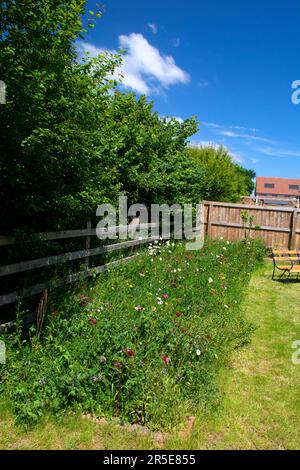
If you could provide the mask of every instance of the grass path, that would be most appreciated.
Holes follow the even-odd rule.
[[[258,327],[253,336],[251,344],[239,351],[233,359],[230,371],[225,370],[222,379],[225,396],[222,412],[216,418],[208,419],[203,425],[199,435],[192,438],[191,444],[200,448],[229,449],[300,449],[300,365],[293,365],[291,359],[293,351],[292,343],[300,338],[300,283],[291,283],[287,284],[272,282],[270,278],[271,268],[268,264],[253,276],[245,303],[248,318]]]
[[[300,283],[291,283],[287,284],[271,282],[271,265],[265,265],[252,278],[245,303],[248,318],[257,326],[252,338],[252,342],[234,355],[230,367],[223,371],[220,381],[221,389],[225,392],[222,407],[214,416],[198,415],[192,432],[184,437],[177,434],[166,436],[163,442],[154,441],[150,435],[140,435],[137,431],[127,432],[113,424],[101,425],[73,415],[57,421],[50,419],[27,432],[15,426],[10,412],[4,404],[0,405],[0,448],[24,449],[149,449],[157,447],[169,449],[300,449],[300,365],[293,365],[291,359],[293,351],[292,346],[293,341],[300,340]]]

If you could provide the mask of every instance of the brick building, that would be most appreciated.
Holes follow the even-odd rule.
[[[295,201],[300,199],[300,179],[273,178],[271,177],[256,177],[256,189],[255,194],[256,198],[263,199],[267,198],[290,199]]]

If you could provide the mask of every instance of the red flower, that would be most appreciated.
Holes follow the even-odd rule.
[[[170,357],[169,357],[166,355],[164,355],[162,359],[166,364],[169,364],[171,361]]]
[[[182,312],[181,312],[178,311],[174,314],[178,317],[182,316]]]
[[[125,351],[124,351],[127,356],[130,357],[134,356],[134,351],[130,348],[126,348]]]
[[[96,325],[97,323],[97,319],[93,317],[91,319],[90,317],[89,323],[92,325]]]

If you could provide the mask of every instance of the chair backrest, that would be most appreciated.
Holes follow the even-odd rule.
[[[298,250],[273,250],[272,252],[272,256],[274,265],[279,261],[297,261],[300,266],[300,251]]]

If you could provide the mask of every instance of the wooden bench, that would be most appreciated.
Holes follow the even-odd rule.
[[[300,250],[274,250],[272,253],[273,263],[273,267],[274,265],[272,280],[275,276],[276,269],[280,271],[281,273],[280,279],[284,277],[285,273],[289,276],[292,274],[297,274],[297,278],[300,273]]]

